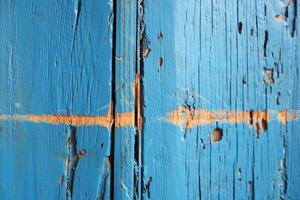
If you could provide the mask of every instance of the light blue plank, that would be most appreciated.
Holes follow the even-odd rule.
[[[135,106],[134,85],[136,74],[136,58],[137,47],[136,49],[137,40],[136,36],[137,32],[137,1],[120,0],[116,0],[116,40],[115,63],[115,114],[119,114],[129,112],[135,112]],[[135,145],[135,135],[136,131],[134,127],[129,125],[130,126],[121,127],[115,130],[114,137],[114,184],[113,189],[114,193],[113,199],[123,200],[121,199],[133,199],[135,194],[134,189],[134,177],[135,157],[134,153]]]
[[[299,180],[300,174],[299,170],[300,162],[300,144],[299,146],[300,138],[299,132],[300,126],[300,122],[298,121],[293,123],[289,123],[286,128],[287,132],[285,136],[286,141],[286,145],[287,155],[285,166],[287,180],[286,197],[292,199],[300,197],[300,193],[299,189],[300,179]],[[295,20],[294,35],[293,40],[291,37],[291,43],[296,45],[292,45],[293,47],[293,51],[294,55],[292,54],[286,57],[292,61],[290,68],[290,76],[286,78],[290,79],[289,83],[287,87],[291,93],[287,93],[290,95],[290,108],[296,110],[300,110],[300,91],[299,87],[300,83],[300,62],[299,58],[300,52],[300,43],[299,39],[300,27],[299,15],[300,7],[300,1],[295,1],[294,13],[297,12],[297,18],[293,12],[293,14],[291,19]]]
[[[299,181],[297,169],[299,154],[297,128],[299,121],[288,121],[287,125],[277,119],[277,114],[287,108],[291,112],[299,110],[299,98],[298,91],[299,73],[297,45],[297,31],[293,31],[292,23],[295,16],[293,3],[276,1],[159,1],[145,1],[145,22],[147,33],[151,46],[151,52],[144,62],[144,85],[145,121],[143,134],[144,146],[143,176],[145,186],[150,189],[144,193],[144,199],[159,199],[275,199],[283,198],[290,199],[300,198],[295,184]],[[264,134],[260,123],[259,139],[256,135],[255,124],[251,127],[246,123],[214,122],[187,130],[164,121],[170,111],[177,110],[179,106],[183,106],[185,110],[204,109],[208,111],[226,110],[232,112],[246,111],[250,115],[251,111],[269,110],[274,119],[267,123],[267,130]],[[215,127],[223,128],[223,139],[217,144],[211,143],[211,133]],[[289,17],[278,20],[278,15],[284,15],[285,9],[289,9]],[[266,76],[266,70],[273,70],[273,79]],[[161,67],[157,62],[161,56],[164,62]],[[149,177],[153,178],[149,187]],[[158,35],[164,36],[158,40]]]

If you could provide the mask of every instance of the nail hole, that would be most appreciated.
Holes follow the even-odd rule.
[[[162,66],[163,64],[163,58],[161,57],[159,58],[157,64],[158,62],[158,65]]]
[[[241,181],[242,179],[241,173],[242,173],[240,168],[239,167],[237,174],[238,180]]]
[[[222,129],[217,127],[217,128],[214,129],[212,134],[211,136],[211,140],[213,143],[217,143],[222,139],[223,133]]]
[[[159,40],[162,40],[163,38],[163,33],[161,32],[159,32],[157,36],[158,41]]]
[[[240,22],[238,24],[238,31],[240,35],[241,33],[243,28],[243,24],[244,23]]]

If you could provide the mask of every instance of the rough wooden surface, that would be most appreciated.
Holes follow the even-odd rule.
[[[0,34],[0,91],[1,95],[0,108],[0,113],[6,115],[14,114],[23,115],[59,114],[64,115],[107,115],[111,99],[111,35],[110,18],[112,10],[112,5],[105,1],[61,1],[45,0],[25,1],[21,0],[13,1],[0,1],[0,21],[1,25]],[[106,127],[98,126],[88,126],[72,127],[62,124],[55,125],[44,123],[36,123],[20,121],[0,121],[0,199],[70,199],[95,199],[97,195],[109,198],[110,192],[109,181],[107,166],[107,157],[110,153],[110,132]]]
[[[300,181],[299,166],[299,120],[297,120],[299,112],[299,41],[298,36],[300,23],[296,15],[299,5],[298,1],[263,0],[243,1],[189,1],[164,1],[145,1],[145,20],[147,37],[151,46],[151,52],[144,62],[144,85],[145,121],[143,134],[144,164],[144,183],[149,185],[149,191],[144,194],[144,199],[299,199],[300,195],[298,188]],[[222,139],[216,143],[210,140],[216,127],[222,128]],[[295,120],[280,121],[282,115],[286,120],[285,109],[295,114]],[[264,120],[263,116],[254,115],[258,111],[274,116],[272,121]],[[175,112],[180,114],[169,118]],[[159,62],[163,58],[163,65]],[[246,119],[249,118],[250,126]],[[181,126],[174,122],[180,122]]]
[[[137,29],[136,20],[137,10],[135,1],[118,0],[116,3],[116,44],[115,67],[115,91],[116,99],[115,103],[116,113],[131,112],[134,121],[135,99],[135,92],[134,88],[136,73],[136,33]],[[135,130],[133,126],[128,126],[121,129],[116,129],[114,137],[114,180],[113,195],[114,199],[134,199],[134,174],[135,162],[134,158],[135,142]]]
[[[96,1],[71,0],[67,1],[41,0],[31,1],[0,1],[0,76],[0,91],[2,95],[0,103],[0,199],[179,199],[300,199],[300,148],[299,123],[300,108],[299,69],[300,43],[299,39],[300,25],[298,17],[300,2],[295,0],[227,0],[223,1],[179,0],[118,0]]]

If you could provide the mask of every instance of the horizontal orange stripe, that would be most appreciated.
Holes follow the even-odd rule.
[[[134,126],[134,113],[133,111],[131,112],[127,112],[116,114],[114,119],[113,120],[112,115],[84,116],[86,115],[63,115],[49,114],[35,115],[31,114],[27,115],[0,115],[0,120],[26,121],[37,123],[61,124],[77,126],[88,126],[95,125],[110,128],[114,120],[115,124],[115,128],[126,126]]]
[[[195,108],[195,109],[186,108],[180,105],[177,109],[170,112],[165,120],[166,121],[188,129],[198,126],[204,125],[213,124],[217,122],[234,123],[241,123],[246,122],[249,126],[256,125],[260,125],[264,130],[264,123],[268,122],[271,120],[277,119],[281,123],[285,124],[289,121],[298,119],[298,111],[290,111],[286,110],[279,112],[274,111],[270,110],[252,111],[233,111],[229,110],[209,111],[202,109]]]

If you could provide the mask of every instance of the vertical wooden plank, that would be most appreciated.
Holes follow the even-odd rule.
[[[136,131],[134,127],[135,123],[135,89],[136,71],[137,47],[136,49],[137,40],[136,36],[137,32],[137,1],[121,0],[116,0],[116,40],[115,71],[115,119],[118,118],[117,115],[123,113],[124,115],[117,120],[114,121],[115,126],[114,141],[114,174],[113,178],[114,182],[114,194],[113,199],[134,199],[134,179],[135,157],[135,135]],[[124,123],[128,122],[126,126],[119,128],[120,124]]]
[[[289,82],[287,86],[289,92],[288,93],[291,99],[290,104],[291,109],[300,111],[300,91],[299,87],[300,83],[300,64],[299,60],[300,50],[300,42],[299,38],[300,28],[300,22],[299,18],[300,8],[300,1],[293,1],[291,5],[288,7],[290,11],[289,26],[288,26],[291,36],[290,40],[294,46],[291,53],[286,57],[294,62],[289,66],[290,72]],[[298,188],[300,181],[299,177],[300,177],[299,167],[300,165],[300,156],[299,158],[300,147],[299,143],[300,141],[300,137],[299,133],[300,125],[299,121],[293,123],[288,123],[286,129],[287,130],[285,138],[286,146],[286,152],[287,156],[283,167],[286,171],[286,177],[283,177],[286,182],[285,188],[283,188],[286,193],[286,197],[291,199],[300,197],[300,192]],[[299,112],[298,117],[299,119]]]
[[[145,13],[144,20],[151,50],[150,54],[144,59],[144,87],[145,121],[143,133],[144,147],[143,162],[144,199],[299,199],[299,193],[296,188],[298,181],[299,154],[297,130],[299,123],[299,77],[298,48],[299,44],[297,32],[299,23],[296,17],[296,10],[299,10],[299,2],[293,1],[262,0],[250,1],[197,1],[155,1],[145,1]],[[215,128],[221,128],[222,138],[216,141],[212,141]]]
[[[177,93],[185,94],[184,89],[185,85],[176,83],[178,79],[184,80],[186,75],[184,68],[180,68],[176,66],[176,62],[185,62],[178,57],[176,50],[180,49],[175,45],[183,45],[184,40],[176,41],[174,35],[178,33],[175,26],[176,22],[176,15],[181,16],[185,16],[185,14],[177,11],[175,1],[155,1],[145,1],[145,14],[144,19],[146,28],[146,32],[150,45],[151,51],[144,61],[144,102],[145,108],[144,112],[145,120],[143,132],[144,148],[144,160],[143,167],[144,175],[143,177],[146,190],[143,197],[145,199],[186,199],[187,191],[185,175],[185,165],[183,160],[186,148],[183,146],[184,134],[178,128],[168,123],[164,122],[164,115],[172,108],[177,107],[180,103],[176,103]],[[186,7],[186,2],[182,2],[182,7]],[[162,57],[163,65],[158,63]]]
[[[109,172],[107,161],[110,151],[110,130],[106,127],[84,121],[75,115],[86,116],[108,115],[111,101],[111,25],[110,18],[112,11],[112,5],[105,1],[83,1],[79,0],[65,1],[0,1],[0,21],[2,25],[0,32],[0,71],[1,75],[0,84],[0,89],[2,96],[0,104],[1,121],[0,146],[0,199],[80,199],[106,199],[110,197]],[[56,124],[38,122],[42,115],[49,115],[54,118],[46,118]],[[65,116],[66,121],[60,119],[57,115]],[[24,116],[33,114],[35,119]]]

